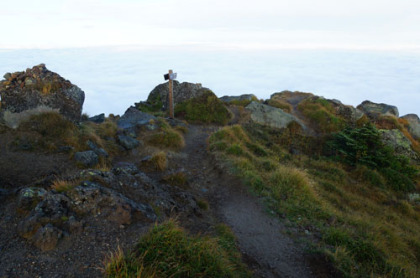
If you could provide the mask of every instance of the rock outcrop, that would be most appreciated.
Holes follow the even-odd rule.
[[[129,107],[124,114],[118,121],[117,124],[119,128],[127,130],[131,130],[141,126],[146,125],[152,120],[158,119],[154,116],[150,114],[141,111],[134,107]]]
[[[242,94],[244,95],[236,96],[225,96],[218,98],[222,101],[227,103],[234,102],[240,102],[249,101],[249,102],[253,101],[257,101],[259,99],[253,94]]]
[[[338,100],[332,99],[334,100],[328,100],[336,110],[336,114],[344,118],[346,122],[349,122],[354,123],[365,115],[361,110],[350,105],[345,105]]]
[[[210,89],[205,88],[200,84],[189,83],[187,82],[180,83],[174,79],[173,84],[173,97],[174,107],[178,103],[182,102],[189,99],[197,97],[201,95]],[[155,87],[150,93],[146,102],[141,104],[149,105],[155,107],[159,106],[159,109],[167,110],[168,106],[169,83],[167,82]]]
[[[409,114],[407,115],[401,117],[401,118],[406,120],[408,123],[407,129],[416,140],[420,139],[420,121],[419,117],[415,114]]]
[[[81,114],[85,96],[84,92],[79,88],[55,73],[48,70],[44,64],[41,64],[32,68],[22,72],[8,73],[4,75],[5,80],[0,82],[1,108],[2,114],[9,114],[16,115],[15,117],[7,116],[13,118],[25,119],[26,112],[31,111],[29,114],[34,114],[38,110],[42,112],[49,109],[58,111],[68,119],[74,122],[79,122],[81,118]]]
[[[418,159],[418,155],[412,148],[412,144],[410,140],[399,130],[398,129],[394,129],[390,130],[380,129],[379,131],[381,134],[381,138],[384,143],[389,146],[398,154],[403,155],[409,157],[413,159]]]
[[[251,120],[259,124],[281,129],[287,127],[291,122],[296,122],[302,126],[302,129],[304,126],[297,118],[292,115],[285,112],[281,109],[270,106],[253,101],[245,108],[251,113]]]
[[[380,116],[393,116],[398,118],[399,116],[399,112],[397,107],[395,106],[390,105],[382,103],[376,103],[366,100],[356,107],[363,112],[369,117],[375,119],[379,117]]]

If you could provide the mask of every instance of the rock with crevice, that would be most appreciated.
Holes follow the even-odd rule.
[[[397,107],[392,105],[381,103],[376,103],[366,100],[361,103],[361,104],[357,106],[357,109],[361,110],[363,112],[370,118],[376,119],[381,116],[393,116],[398,118],[399,116],[399,112]]]
[[[77,122],[81,121],[81,116],[85,95],[81,89],[56,73],[49,71],[43,63],[32,68],[22,72],[9,73],[4,75],[5,79],[0,82],[1,109],[2,113],[9,114],[9,118],[23,120],[27,118],[27,113],[31,114],[48,110],[57,111],[70,121]]]
[[[413,151],[411,142],[400,130],[396,129],[389,130],[381,129],[379,131],[381,135],[381,138],[384,143],[389,146],[398,154],[403,155],[409,157],[413,159],[418,159],[418,155],[417,153]]]
[[[302,128],[306,127],[294,116],[290,114],[285,112],[281,109],[277,108],[257,102],[254,101],[245,107],[251,114],[251,120],[256,123],[267,126],[280,129],[287,128],[290,123],[295,122],[299,124]]]

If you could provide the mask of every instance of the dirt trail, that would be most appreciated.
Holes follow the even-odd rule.
[[[189,175],[191,185],[198,193],[208,199],[210,203],[210,210],[216,221],[222,221],[231,227],[237,237],[239,245],[245,259],[258,277],[316,277],[305,259],[303,252],[291,238],[285,235],[286,229],[284,225],[264,211],[264,208],[258,198],[248,193],[246,188],[235,178],[227,174],[216,166],[213,159],[206,150],[206,140],[211,132],[217,129],[213,127],[190,126],[189,132],[186,136],[186,146],[177,161]]]

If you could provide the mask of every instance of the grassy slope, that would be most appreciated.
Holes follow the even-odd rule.
[[[372,275],[387,277],[417,277],[420,257],[420,221],[419,204],[408,202],[404,195],[376,185],[385,179],[377,171],[362,167],[351,167],[322,158],[317,158],[305,155],[291,155],[283,146],[290,147],[290,142],[310,148],[319,146],[318,142],[308,142],[306,138],[293,137],[286,131],[280,137],[278,132],[272,132],[254,126],[245,130],[241,125],[224,128],[210,137],[210,147],[219,159],[227,163],[233,173],[239,176],[258,194],[265,197],[270,208],[280,215],[285,215],[299,226],[320,236],[315,248],[325,253],[346,277],[368,277]]]

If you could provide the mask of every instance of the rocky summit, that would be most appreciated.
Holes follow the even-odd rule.
[[[27,118],[27,115],[31,115],[36,114],[42,111],[55,110],[71,121],[76,122],[80,121],[82,109],[85,97],[84,92],[70,81],[66,80],[56,73],[49,71],[43,63],[21,72],[7,73],[4,76],[4,80],[0,82],[1,109],[4,119],[9,126],[14,127],[18,125],[22,118]]]

